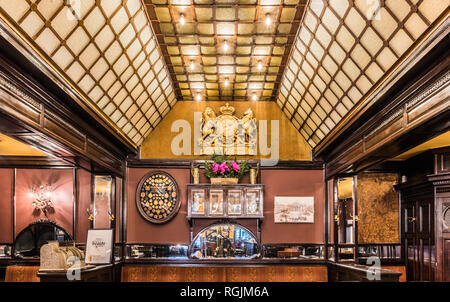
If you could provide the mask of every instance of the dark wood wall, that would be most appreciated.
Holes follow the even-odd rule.
[[[407,180],[397,186],[401,194],[401,216],[402,248],[406,263],[408,281],[450,281],[448,274],[448,243],[450,239],[450,231],[446,230],[443,216],[446,209],[450,207],[450,171],[448,162],[449,148],[429,151],[405,161],[401,170],[402,177]]]

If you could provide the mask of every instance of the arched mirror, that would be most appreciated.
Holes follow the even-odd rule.
[[[220,224],[214,224],[204,229],[198,233],[190,247],[189,254],[191,258],[198,259],[221,259],[225,258],[242,259],[251,259],[260,257],[260,250],[258,242],[256,238],[249,230],[238,224],[226,223],[222,223]]]
[[[71,241],[72,239],[70,235],[62,228],[54,222],[47,220],[41,220],[33,223],[20,232],[16,239],[15,248],[16,256],[21,257],[40,257],[40,248],[49,241]]]

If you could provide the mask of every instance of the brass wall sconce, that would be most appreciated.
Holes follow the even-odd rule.
[[[32,205],[35,209],[35,211],[42,211],[46,218],[48,218],[47,213],[48,215],[48,212],[54,209],[53,204],[51,200],[51,189],[48,185],[44,186],[45,185],[40,185],[37,189],[33,189],[29,194],[29,196],[33,199],[32,204]]]
[[[108,214],[109,218],[110,221],[114,221],[115,220],[115,216],[114,215],[111,211],[112,210],[108,210]]]
[[[88,215],[88,220],[93,221],[95,216],[96,216],[97,213],[95,209],[93,210],[95,211],[91,211],[88,207],[87,209],[87,212],[89,216]]]
[[[339,225],[340,219],[339,220],[339,215],[335,215],[334,217],[334,221]]]

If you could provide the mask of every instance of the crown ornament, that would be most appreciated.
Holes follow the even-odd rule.
[[[219,110],[223,115],[232,115],[234,113],[235,109],[234,107],[229,105],[229,103],[226,103],[225,106],[221,106]]]

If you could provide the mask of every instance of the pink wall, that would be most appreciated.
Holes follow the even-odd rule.
[[[324,183],[322,170],[262,170],[261,175],[261,182],[265,184],[264,207],[264,220],[261,229],[261,237],[262,243],[324,243]],[[288,224],[274,224],[274,196],[314,196],[314,223]]]
[[[12,243],[13,239],[12,230],[12,225],[13,221],[12,216],[13,192],[14,169],[0,169],[0,190],[1,194],[0,203],[0,243]]]
[[[264,207],[264,219],[261,230],[262,243],[324,243],[323,216],[324,212],[324,186],[322,170],[262,170],[262,182],[265,186]],[[127,172],[127,243],[190,243],[189,225],[186,218],[187,212],[187,199],[186,195],[187,185],[190,180],[190,169],[168,169],[164,170],[173,176],[177,181],[181,191],[182,204],[179,213],[170,221],[160,225],[150,223],[141,216],[136,208],[135,197],[138,184],[144,175],[154,170],[145,168],[129,168]],[[274,206],[273,202],[275,196],[315,196],[315,212],[313,224],[274,224]],[[208,220],[203,221],[198,220],[194,228],[194,235],[212,221]],[[256,225],[247,219],[241,223],[252,231],[256,233]],[[202,176],[201,183],[208,181]],[[249,182],[243,179],[242,183]]]
[[[91,173],[88,172],[82,169],[77,169],[77,215],[76,238],[76,243],[85,243],[86,241],[87,231],[90,227],[90,222],[88,219],[89,216],[86,209],[90,208],[91,196]]]
[[[189,235],[189,225],[186,218],[187,214],[187,208],[186,189],[190,179],[190,169],[165,169],[164,171],[172,175],[177,181],[181,195],[181,207],[177,215],[168,222],[163,224],[153,224],[144,219],[140,214],[136,206],[135,196],[138,184],[142,178],[148,173],[155,170],[146,168],[128,168],[127,173],[127,243],[184,243],[189,244],[190,240]]]
[[[26,227],[34,221],[45,218],[42,212],[37,215],[33,215],[33,210],[32,201],[29,195],[30,191],[35,187],[48,184],[52,189],[52,200],[55,209],[54,213],[50,213],[48,216],[49,219],[54,221],[66,230],[73,237],[73,169],[17,169],[16,176],[16,186],[15,190],[16,198],[16,236]]]

